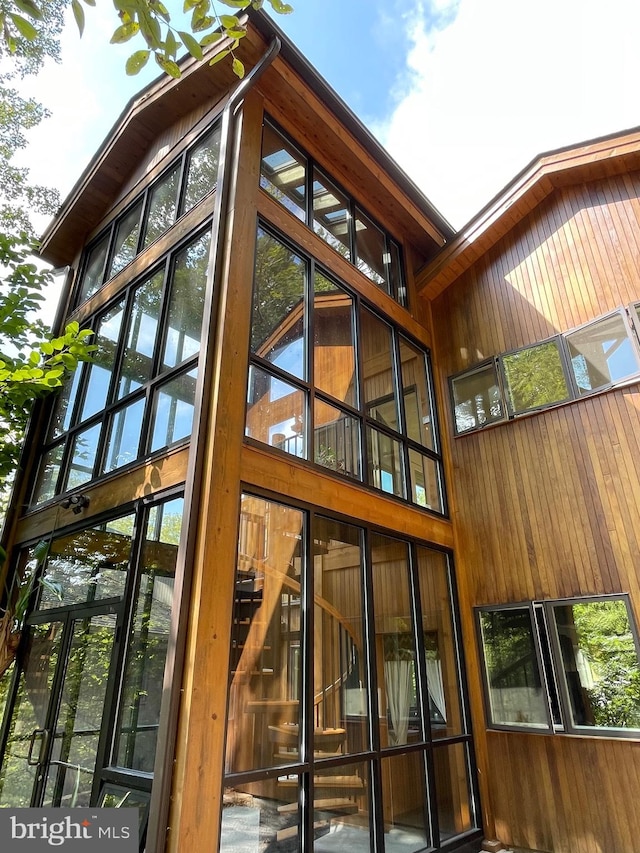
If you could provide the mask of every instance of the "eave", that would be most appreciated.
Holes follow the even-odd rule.
[[[538,156],[493,199],[417,274],[418,291],[429,299],[435,298],[465,272],[520,221],[558,188],[613,176],[640,169],[640,127],[600,138],[578,145],[555,150]]]

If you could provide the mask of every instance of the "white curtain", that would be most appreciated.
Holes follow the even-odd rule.
[[[410,660],[388,660],[384,662],[385,683],[388,703],[393,731],[390,735],[390,745],[396,745],[406,744],[408,736],[409,712],[412,693],[412,678],[414,662]]]
[[[442,676],[442,669],[440,659],[427,659],[427,677],[428,689],[430,696],[445,722],[447,718],[446,709],[446,701]]]

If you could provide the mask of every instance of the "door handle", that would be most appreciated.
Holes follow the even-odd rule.
[[[37,766],[42,762],[42,757],[46,750],[48,744],[50,732],[46,729],[35,729],[30,737],[29,748],[27,756],[27,764],[30,766]],[[34,759],[33,754],[36,742],[39,735],[42,736],[37,758]]]

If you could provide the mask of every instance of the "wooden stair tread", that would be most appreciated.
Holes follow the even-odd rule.
[[[318,776],[314,777],[314,788],[320,788],[364,789],[364,781],[358,775],[336,775],[334,776]],[[278,785],[284,787],[298,787],[298,778],[292,779],[278,779]]]
[[[350,813],[358,813],[358,808],[357,804],[350,800],[345,798],[324,798],[315,800],[313,806],[314,810],[321,811],[338,811]],[[297,812],[299,807],[297,803],[291,803],[282,805],[278,807],[278,813],[283,814],[288,814]]]

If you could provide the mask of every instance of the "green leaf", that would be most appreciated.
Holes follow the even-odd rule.
[[[72,0],[72,9],[74,16],[78,29],[80,36],[82,36],[84,31],[85,23],[85,17],[84,10],[79,0]]]
[[[217,31],[208,34],[203,37],[200,41],[200,46],[204,47],[217,42],[224,38],[223,33]]]
[[[275,12],[282,14],[291,14],[294,10],[292,6],[288,4],[281,2],[281,0],[269,0],[270,3]]]
[[[209,29],[215,24],[215,20],[212,16],[197,17],[195,12],[193,18],[192,16],[191,27],[193,32],[201,32],[205,30]]]
[[[132,20],[132,22],[124,24],[116,29],[111,38],[110,43],[115,44],[124,43],[129,40],[139,32],[140,26],[138,22]]]
[[[42,12],[36,3],[31,0],[14,0],[16,6],[23,12],[30,17],[36,20],[42,20]]]
[[[230,28],[225,30],[225,34],[229,37],[237,40],[246,36],[246,29],[242,28]],[[234,47],[234,49],[237,45],[237,41]]]
[[[209,62],[210,67],[211,66],[218,63],[224,58],[231,53],[231,50],[227,48],[214,56]]]
[[[232,65],[233,72],[241,79],[245,76],[245,67],[243,63],[238,58],[234,57]]]
[[[184,45],[191,55],[198,60],[203,60],[203,52],[200,43],[188,32],[179,31],[178,34]]]
[[[226,15],[222,14],[220,18],[221,25],[226,29],[231,29],[235,27],[239,24],[239,19],[234,15]]]
[[[125,66],[125,71],[128,76],[135,76],[146,64],[149,58],[151,51],[149,50],[140,50],[133,53],[127,60]]]
[[[167,74],[175,79],[179,79],[181,76],[181,72],[179,67],[176,62],[168,58],[162,54],[156,53],[155,58],[157,63]]]
[[[200,0],[184,0],[183,9],[184,12],[187,12],[194,8],[198,5],[199,1]]]
[[[165,41],[165,55],[172,58],[175,58],[178,48],[178,43],[171,29],[169,29]]]
[[[139,26],[143,36],[149,47],[156,51],[162,50],[162,32],[160,24],[156,18],[146,12],[141,10],[139,14]]]
[[[9,17],[20,34],[29,41],[37,39],[38,33],[34,26],[26,19],[19,15],[14,13],[9,13]]]
[[[225,6],[236,8],[243,9],[247,7],[251,4],[250,0],[220,0]]]

